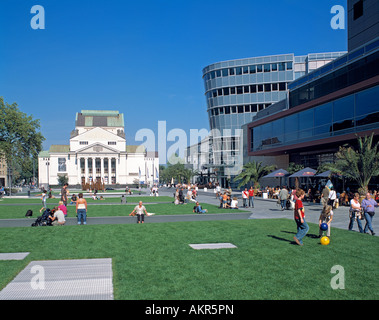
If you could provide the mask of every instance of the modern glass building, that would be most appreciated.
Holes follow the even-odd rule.
[[[210,128],[219,130],[228,129],[240,129],[243,124],[251,121],[255,113],[264,109],[276,102],[286,98],[288,84],[300,77],[324,65],[346,53],[347,52],[334,52],[332,53],[324,53],[310,54],[303,56],[294,56],[294,54],[286,54],[234,60],[216,63],[208,66],[203,69],[203,76]]]
[[[376,38],[342,56],[319,69],[294,81],[288,86],[289,90],[286,107],[281,110],[256,116],[253,122],[246,126],[248,156],[269,156],[288,155],[288,161],[312,167],[316,169],[321,163],[333,161],[333,157],[339,146],[347,142],[352,143],[356,140],[356,135],[368,135],[374,133],[377,140],[379,133],[379,38]]]
[[[202,168],[216,170],[219,182],[224,186],[228,185],[234,176],[239,173],[242,167],[242,126],[252,121],[257,112],[264,110],[279,101],[287,98],[289,84],[295,80],[327,64],[333,60],[345,54],[347,52],[333,52],[329,53],[317,53],[298,56],[291,54],[285,54],[224,61],[209,65],[203,69],[203,76],[208,117],[212,134],[209,140],[212,155],[210,163],[203,164]]]

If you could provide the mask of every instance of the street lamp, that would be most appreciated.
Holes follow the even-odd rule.
[[[50,163],[47,159],[46,163],[47,173],[47,188],[49,188],[49,167]]]
[[[12,194],[11,187],[12,189],[12,176],[13,172],[12,168],[8,167],[7,169],[8,175],[8,184],[9,191],[8,193],[10,197]]]

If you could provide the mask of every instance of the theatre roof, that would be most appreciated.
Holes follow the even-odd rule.
[[[76,114],[75,126],[78,127],[124,127],[124,118],[123,113],[119,113],[119,111],[103,110],[82,110],[81,112]]]

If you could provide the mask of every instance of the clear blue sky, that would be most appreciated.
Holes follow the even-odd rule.
[[[276,0],[255,1],[251,0],[149,0],[143,1],[115,0],[0,0],[0,95],[9,103],[17,102],[22,111],[41,120],[41,130],[46,139],[43,149],[48,149],[51,144],[68,144],[70,133],[74,128],[75,113],[83,109],[105,109],[118,110],[125,114],[127,143],[134,144],[134,136],[139,129],[146,128],[156,131],[159,119],[167,122],[167,131],[178,127],[184,130],[209,128],[202,76],[203,67],[216,62],[233,59],[287,53],[298,55],[316,52],[341,51],[347,50],[347,30],[334,30],[329,26],[332,15],[329,11],[334,4],[342,5],[347,13],[346,0]],[[32,5],[43,5],[45,12],[45,30],[33,30],[30,25]]]

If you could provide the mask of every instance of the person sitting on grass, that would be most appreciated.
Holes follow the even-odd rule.
[[[200,206],[199,202],[196,202],[196,204],[193,209],[193,212],[196,213],[206,213],[209,211],[206,209],[202,209],[201,204]]]
[[[147,216],[148,214],[146,209],[143,205],[142,201],[139,201],[139,205],[135,206],[135,207],[131,213],[128,215],[131,216],[137,215],[137,223],[144,223],[144,212]]]
[[[232,200],[230,204],[231,205],[227,204],[227,208],[228,207],[231,209],[238,209],[238,201],[236,197],[232,197],[234,198]]]
[[[63,226],[65,223],[66,222],[64,214],[62,210],[58,209],[58,207],[54,207],[54,208],[51,213],[54,215],[52,217],[50,214],[49,218],[51,219],[53,227],[54,226]]]
[[[74,193],[71,198],[71,200],[70,204],[76,204],[77,198],[77,197]]]
[[[62,211],[64,214],[64,216],[67,216],[67,208],[64,204],[63,201],[59,201],[59,204],[58,209]]]

